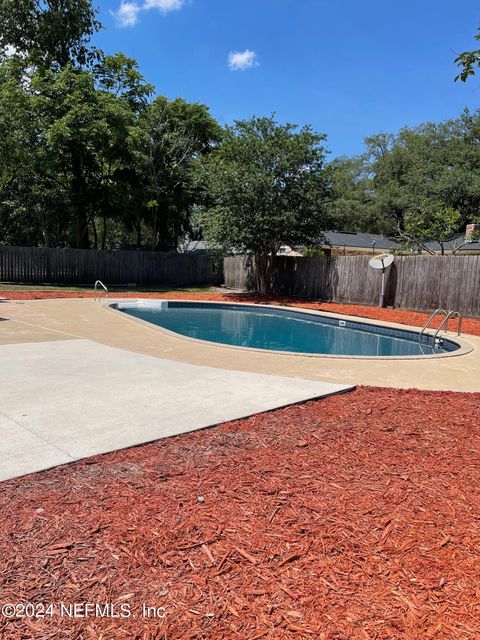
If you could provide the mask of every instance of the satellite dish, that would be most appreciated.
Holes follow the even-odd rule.
[[[381,291],[379,303],[379,307],[384,307],[385,289],[385,275],[386,269],[392,265],[394,261],[394,257],[392,254],[384,253],[373,257],[369,261],[369,266],[374,269],[382,271],[382,278]]]
[[[392,254],[384,253],[373,257],[369,261],[369,266],[375,269],[384,270],[390,266],[394,261],[394,257]]]

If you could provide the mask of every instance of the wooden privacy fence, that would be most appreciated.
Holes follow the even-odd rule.
[[[184,254],[142,251],[104,251],[73,249],[56,249],[0,246],[0,281],[14,283],[37,284],[65,284],[76,285],[93,284],[97,278],[109,285],[121,285],[132,283],[139,285],[166,285],[189,286],[209,284],[220,284],[224,278],[220,269],[216,268],[211,256],[203,254]]]
[[[440,307],[459,310],[463,314],[480,316],[480,255],[465,256],[398,256],[388,273],[385,304],[402,308],[426,311]],[[316,257],[312,258],[276,256],[272,282],[274,292],[283,295],[321,300],[378,305],[382,274],[368,266],[369,256]],[[227,287],[247,289],[253,288],[254,270],[251,257],[236,256],[224,259],[225,283]]]

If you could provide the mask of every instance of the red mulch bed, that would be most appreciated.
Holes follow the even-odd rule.
[[[416,326],[423,326],[429,315],[425,313],[399,309],[384,309],[361,305],[306,301],[276,296],[261,296],[257,294],[245,293],[190,293],[186,292],[144,293],[129,292],[118,294],[118,297],[173,299],[187,299],[268,304],[277,304],[351,315]],[[8,291],[0,292],[2,297],[17,300],[68,298],[93,298],[93,292],[51,291],[30,291]],[[480,336],[480,318],[464,318],[462,332]],[[456,321],[452,320],[450,325],[452,329],[456,328]],[[432,326],[437,326],[443,318],[439,318]]]
[[[137,619],[68,619],[55,616],[41,620],[0,620],[1,640],[87,639],[178,640],[260,639],[297,640],[478,639],[480,635],[480,394],[363,388],[352,393],[299,405],[58,468],[0,484],[0,598],[1,602],[74,603],[129,603]],[[141,602],[166,608],[164,621],[141,618]]]

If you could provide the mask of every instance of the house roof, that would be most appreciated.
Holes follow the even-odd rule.
[[[449,252],[455,249],[461,245],[465,242],[465,234],[457,234],[454,238],[444,243],[444,249]],[[457,253],[467,252],[472,251],[480,251],[480,242],[469,242],[462,247]],[[425,243],[427,247],[434,251],[438,251],[439,247],[438,243],[434,241],[429,241]]]
[[[355,232],[333,231],[328,231],[323,235],[325,235],[327,242],[333,246],[342,247],[371,248],[374,241],[375,243],[375,249],[391,249],[401,246],[398,242],[377,234]]]
[[[401,248],[401,243],[397,241],[378,234],[355,232],[333,231],[328,231],[324,234],[328,244],[334,247],[344,247],[368,249],[372,249],[372,243],[375,242],[374,246],[375,250],[389,250]],[[445,251],[450,252],[464,242],[464,234],[459,234],[444,244]],[[188,243],[187,251],[204,252],[208,250],[205,243],[199,240]],[[465,244],[457,253],[473,251],[480,251],[480,242],[474,242]],[[439,252],[439,246],[437,242],[433,241],[429,241],[425,243],[428,248],[435,252]]]
[[[396,248],[401,248],[402,242],[376,234],[350,232],[328,231],[325,236],[329,244],[336,247],[371,248],[374,240],[376,250],[381,249],[389,250]],[[451,239],[445,242],[444,247],[445,251],[449,252],[455,249],[464,243],[465,239],[464,234],[458,234]],[[464,245],[458,252],[480,251],[480,242],[471,242]],[[431,240],[424,244],[433,251],[438,252],[440,248],[438,242]]]

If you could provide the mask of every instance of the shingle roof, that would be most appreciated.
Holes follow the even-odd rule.
[[[464,234],[459,234],[448,241],[444,243],[444,249],[449,252],[463,244],[465,242],[465,238]],[[469,242],[462,247],[457,253],[472,251],[480,251],[480,242]],[[429,248],[435,251],[439,251],[439,246],[437,242],[433,241],[428,241],[426,244]]]
[[[349,232],[330,231],[325,233],[326,240],[333,246],[338,247],[371,248],[373,240],[375,242],[375,249],[386,249],[401,248],[402,242],[376,234]],[[450,252],[464,243],[465,234],[458,234],[450,240],[444,243],[444,250]],[[480,251],[480,242],[472,242],[464,245],[458,252]],[[431,250],[438,252],[440,247],[437,241],[428,241],[424,244]]]
[[[372,242],[375,241],[375,250],[389,250],[401,248],[401,243],[393,239],[376,234],[356,232],[328,231],[324,234],[328,243],[333,247],[372,248]],[[449,252],[460,245],[464,242],[464,234],[459,234],[451,240],[445,243],[445,251]],[[203,241],[191,241],[188,246],[187,251],[207,251],[208,249]],[[480,242],[466,244],[457,253],[473,251],[480,251]],[[427,241],[426,246],[435,252],[439,252],[439,246],[437,242],[433,241]]]
[[[385,237],[377,234],[336,231],[329,231],[324,233],[327,240],[332,246],[341,247],[371,248],[374,241],[375,243],[375,249],[388,249],[397,248],[401,245],[394,240]]]

